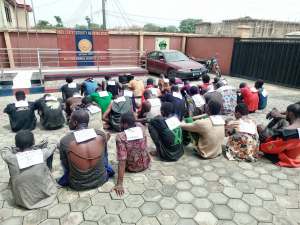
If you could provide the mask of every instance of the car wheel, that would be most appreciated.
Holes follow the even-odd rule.
[[[168,70],[168,75],[167,73],[168,77],[168,78],[175,77],[175,70],[171,68]]]

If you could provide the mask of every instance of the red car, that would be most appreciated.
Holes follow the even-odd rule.
[[[182,79],[196,78],[199,79],[201,75],[207,73],[205,66],[190,59],[180,51],[172,50],[162,50],[150,52],[147,56],[147,68],[149,72],[152,72],[166,75],[170,77],[176,77]]]

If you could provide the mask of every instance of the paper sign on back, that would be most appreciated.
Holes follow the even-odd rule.
[[[105,97],[109,96],[108,92],[106,91],[102,91],[98,92],[98,93],[100,97]]]
[[[228,84],[227,80],[224,79],[222,80],[223,84],[227,85]]]
[[[150,89],[152,94],[153,95],[157,96],[158,94],[158,92],[156,88],[152,88]]]
[[[16,154],[17,159],[19,166],[20,169],[22,169],[35,165],[40,164],[44,162],[43,158],[43,154],[41,150],[39,149],[40,150],[35,150],[20,152]]]
[[[133,97],[133,91],[125,90],[124,91],[124,96]]]
[[[76,94],[72,96],[75,98],[81,98],[83,97],[79,94]]]
[[[197,94],[193,96],[192,97],[193,101],[194,100],[196,107],[202,107],[205,103],[202,97],[198,94]]]
[[[255,124],[251,123],[245,122],[242,120],[240,120],[239,127],[239,132],[253,134],[257,133],[256,132],[256,128]]]
[[[114,100],[116,103],[123,102],[127,101],[125,100],[127,99],[123,96],[121,97],[120,97]]]
[[[173,96],[177,98],[182,99],[182,95],[181,94],[177,92],[173,92]]]
[[[213,115],[215,116],[210,116],[211,120],[214,125],[224,125],[225,123],[225,122],[222,117],[218,115]]]
[[[266,93],[268,92],[264,89],[262,93],[260,93],[264,96],[262,97],[266,97],[268,93]]]
[[[76,88],[77,86],[77,84],[75,83],[69,83],[68,86],[70,88]]]
[[[165,83],[169,83],[169,79],[166,79],[165,77],[164,81]]]
[[[28,107],[28,101],[18,101],[16,102],[15,103],[15,107],[17,108],[24,107]]]
[[[80,143],[85,141],[90,140],[97,137],[97,135],[94,129],[83,129],[85,130],[75,131],[74,134],[75,138],[77,143]]]
[[[117,83],[114,81],[108,81],[108,85],[115,85]]]
[[[251,87],[253,88],[250,88],[251,92],[258,92],[258,91],[255,87]]]
[[[57,98],[53,96],[46,96],[46,101],[57,101]]]
[[[128,141],[136,140],[144,138],[143,137],[143,133],[140,127],[135,127],[133,128],[132,128],[125,130],[125,132],[127,140]]]
[[[169,129],[172,130],[173,130],[178,127],[181,126],[181,122],[179,121],[177,117],[174,116],[170,118],[165,120]]]

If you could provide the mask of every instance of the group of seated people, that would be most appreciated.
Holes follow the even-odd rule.
[[[81,86],[73,82],[72,78],[67,77],[67,83],[62,89],[62,99],[47,94],[35,102],[27,102],[23,91],[16,92],[16,102],[8,105],[3,111],[9,115],[12,130],[18,132],[15,137],[16,148],[4,148],[1,152],[2,157],[8,165],[11,177],[11,189],[15,200],[17,204],[30,209],[43,207],[52,203],[57,196],[58,191],[56,182],[51,173],[52,169],[53,154],[57,147],[60,151],[60,158],[64,173],[57,183],[63,186],[67,186],[79,191],[95,188],[104,184],[115,172],[109,165],[107,147],[107,143],[111,136],[110,132],[105,133],[102,129],[110,129],[118,132],[116,139],[116,155],[119,162],[117,184],[112,190],[120,196],[124,195],[123,181],[125,171],[134,172],[143,171],[151,166],[151,155],[158,157],[164,161],[173,162],[178,160],[188,151],[183,148],[191,143],[196,154],[209,159],[217,157],[222,153],[222,143],[225,136],[229,138],[226,147],[226,157],[230,160],[256,162],[264,152],[266,157],[279,166],[300,167],[300,143],[298,129],[300,125],[300,102],[289,106],[286,111],[279,111],[275,108],[267,115],[267,119],[272,119],[268,126],[260,125],[256,126],[253,120],[248,117],[249,113],[266,107],[268,95],[261,80],[256,81],[254,88],[242,83],[238,89],[228,85],[226,80],[215,78],[211,84],[209,76],[203,74],[203,84],[198,86],[172,77],[167,80],[162,74],[156,87],[152,78],[148,79],[146,85],[140,80],[133,80],[127,85],[122,85],[116,80],[107,75],[102,85],[93,86],[95,90],[91,91],[88,84],[83,92],[85,96],[79,94]],[[59,142],[48,140],[36,145],[33,133],[37,120],[34,112],[37,108],[41,123],[46,129],[58,129],[64,125],[66,116],[69,128],[72,132],[63,137]],[[155,146],[154,150],[150,151],[147,144],[147,129]],[[221,115],[234,115],[234,118],[229,118],[224,121]],[[141,98],[141,103],[135,101],[137,96]]]

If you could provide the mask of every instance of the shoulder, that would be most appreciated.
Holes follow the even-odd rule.
[[[73,132],[72,132],[68,134],[63,137],[60,141],[61,145],[69,145],[70,142],[74,140],[74,136]]]

